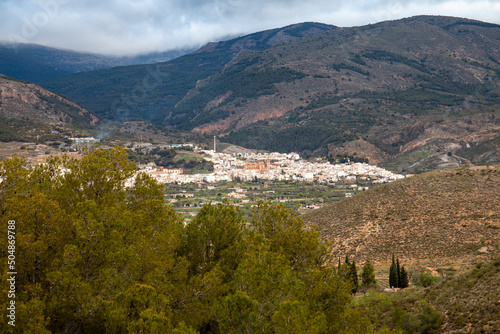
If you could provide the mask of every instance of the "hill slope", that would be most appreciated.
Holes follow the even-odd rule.
[[[119,120],[131,117],[139,117],[161,124],[175,126],[188,121],[192,115],[183,111],[177,111],[176,106],[200,81],[218,73],[243,50],[260,50],[301,38],[306,35],[334,29],[334,26],[316,23],[302,23],[278,29],[269,30],[217,43],[210,43],[196,52],[181,57],[168,62],[152,65],[132,66],[82,73],[45,82],[44,87],[69,97],[89,109],[107,118]]]
[[[38,136],[50,135],[67,129],[74,126],[84,126],[95,125],[99,119],[94,115],[85,109],[70,101],[42,88],[35,84],[14,79],[0,74],[0,118],[2,121],[0,127],[0,141],[7,141],[16,140],[21,141],[32,140]]]
[[[281,151],[296,151],[326,155],[342,148],[349,153],[370,157],[370,152],[377,148],[383,151],[370,160],[377,161],[408,154],[417,150],[433,153],[456,151],[499,137],[499,119],[500,27],[475,21],[441,17],[418,17],[357,28],[338,29],[294,41],[290,45],[271,48],[258,53],[247,53],[220,74],[211,78],[191,93],[177,108],[184,110],[194,109],[195,116],[182,126],[194,126],[197,131],[229,135],[224,140],[248,147]],[[350,148],[352,142],[359,140],[366,142],[365,147]],[[493,150],[491,162],[500,161],[498,151]],[[273,81],[267,79],[272,73]],[[192,103],[196,99],[205,99]]]
[[[500,246],[498,237],[500,228],[500,165],[485,167],[479,167],[434,171],[376,187],[355,196],[314,211],[303,216],[307,224],[319,225],[322,235],[333,241],[333,251],[335,256],[344,256],[348,254],[363,259],[369,256],[374,260],[387,261],[394,254],[405,260],[425,260],[443,258],[463,261],[484,254],[500,251]]]
[[[432,286],[426,294],[425,298],[444,312],[444,322],[440,329],[439,333],[498,333],[500,330],[500,320],[498,316],[500,313],[500,302],[498,298],[500,295],[500,258],[497,257],[485,263],[478,263],[474,269],[466,273],[445,280],[436,285]]]
[[[448,272],[446,278],[440,279],[438,283],[426,288],[414,287],[385,294],[373,291],[356,299],[356,307],[359,312],[368,317],[378,330],[385,327],[400,329],[405,333],[500,333],[500,322],[498,316],[500,309],[500,303],[498,299],[500,295],[500,257],[493,257],[483,262],[476,262],[473,268],[458,274],[452,266]],[[435,331],[428,330],[431,324]]]

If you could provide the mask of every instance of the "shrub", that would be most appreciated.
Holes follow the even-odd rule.
[[[441,327],[442,321],[442,315],[430,305],[425,302],[420,302],[420,307],[417,308],[416,312],[408,312],[398,307],[395,308],[393,318],[396,327],[402,330],[404,334],[419,333],[434,333]]]
[[[428,287],[435,283],[438,279],[438,277],[436,277],[428,273],[424,273],[426,272],[418,274],[414,280],[414,284],[420,286],[424,287]]]
[[[420,333],[434,333],[441,327],[442,321],[442,315],[430,305],[426,303],[424,303],[422,308],[422,312],[418,316],[420,323],[420,327],[419,329]]]

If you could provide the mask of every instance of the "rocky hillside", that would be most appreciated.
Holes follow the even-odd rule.
[[[302,23],[281,28],[264,31],[217,43],[210,43],[196,52],[167,62],[151,65],[121,67],[104,70],[81,73],[45,82],[44,87],[69,97],[87,108],[109,119],[120,120],[133,117],[139,117],[160,124],[178,127],[180,123],[186,121],[191,115],[180,111],[176,106],[182,100],[205,79],[219,73],[238,55],[242,52],[263,50],[276,45],[299,39],[305,36],[333,29],[334,26],[317,23]]]
[[[194,114],[183,126],[194,126],[196,131],[227,134],[226,140],[248,147],[284,151],[297,150],[304,154],[357,154],[378,162],[416,152],[429,156],[439,153],[439,160],[423,162],[423,166],[411,166],[420,160],[411,160],[404,168],[409,172],[418,172],[449,164],[456,167],[465,160],[459,157],[447,162],[443,154],[459,152],[473,160],[485,163],[500,161],[498,146],[481,158],[470,152],[462,151],[499,137],[499,73],[500,27],[479,22],[442,17],[417,17],[358,28],[337,29],[298,40],[286,45],[268,49],[259,53],[247,53],[220,74],[211,78],[202,84],[177,106],[185,112],[194,109]],[[204,102],[191,103],[204,97]]]
[[[0,74],[0,119],[2,119],[0,141],[20,140],[18,141],[32,140],[34,137],[65,132],[70,128],[76,126],[88,126],[95,125],[99,120],[95,115],[78,105],[35,84],[14,79]]]
[[[308,225],[318,225],[322,235],[332,241],[334,257],[348,255],[364,261],[368,256],[378,261],[388,261],[393,253],[406,263],[420,260],[431,261],[442,258],[469,264],[471,259],[500,252],[499,234],[500,226],[500,164],[495,166],[464,168],[435,171],[414,176],[395,182],[378,186],[355,196],[314,211],[303,216]]]

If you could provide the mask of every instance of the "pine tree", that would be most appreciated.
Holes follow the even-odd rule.
[[[347,254],[344,262],[344,265],[346,265],[347,271],[344,272],[344,277],[349,277],[349,276],[351,273],[351,265],[349,261],[348,255]],[[339,260],[339,269],[340,267],[340,258]]]
[[[361,276],[362,278],[362,282],[363,286],[365,286],[376,283],[375,276],[374,267],[369,258],[368,258],[365,263],[363,267]]]
[[[409,285],[409,278],[408,274],[405,269],[403,264],[402,268],[401,266],[400,281],[400,288],[407,288]]]
[[[350,266],[351,268],[350,262],[349,264],[347,257],[346,260],[347,262],[342,263],[340,259],[339,257],[339,259],[337,273],[343,281],[344,280],[350,280],[351,271]]]

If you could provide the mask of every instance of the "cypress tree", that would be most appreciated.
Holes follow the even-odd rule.
[[[389,287],[391,288],[398,287],[394,284],[396,284],[397,278],[396,268],[394,264],[391,264],[390,268],[389,277]]]
[[[353,285],[352,291],[351,289],[352,294],[354,294],[357,292],[358,288],[359,281],[358,278],[357,271],[355,263],[355,261],[354,259],[351,265],[351,270],[350,272]]]
[[[398,287],[397,270],[394,254],[393,253],[392,259],[392,263],[390,267],[389,278],[389,286],[390,288],[394,288]]]
[[[397,258],[396,263],[396,267],[397,279],[396,284],[395,286],[399,288],[401,287],[401,271],[400,267],[399,258]]]
[[[407,288],[409,285],[409,278],[408,274],[405,269],[403,264],[402,268],[401,266],[400,281],[400,288]]]
[[[346,279],[351,280],[350,276],[351,274],[351,266],[348,261],[348,260],[346,257],[346,262],[342,264],[340,259],[339,257],[338,268],[338,275],[339,275],[341,279],[345,280]]]

